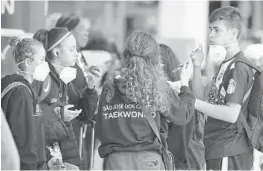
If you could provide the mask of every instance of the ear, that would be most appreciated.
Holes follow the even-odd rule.
[[[238,33],[239,33],[238,29],[234,28],[236,29],[232,29],[232,33],[233,37],[237,37],[236,38],[238,37]]]
[[[28,68],[31,64],[32,66],[33,61],[27,58],[25,61],[25,67]]]
[[[59,57],[60,55],[60,49],[56,48],[55,47],[52,51],[52,53],[55,57]]]

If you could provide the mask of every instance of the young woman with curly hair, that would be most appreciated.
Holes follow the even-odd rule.
[[[105,170],[124,170],[128,169],[137,170],[163,170],[164,166],[161,154],[162,144],[167,148],[166,140],[167,134],[167,120],[179,124],[185,124],[189,122],[193,114],[193,107],[195,99],[188,87],[188,83],[189,79],[186,75],[182,81],[183,86],[179,95],[177,96],[168,83],[162,68],[159,46],[154,38],[148,33],[137,31],[132,34],[128,37],[126,46],[121,61],[121,67],[114,72],[113,76],[109,77],[109,80],[104,84],[100,99],[97,117],[96,132],[101,142],[99,150],[100,157],[105,158]],[[163,142],[161,144],[148,122],[145,116],[151,114],[159,130]],[[146,109],[146,114],[142,109],[143,105]]]

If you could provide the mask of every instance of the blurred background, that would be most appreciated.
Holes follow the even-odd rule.
[[[125,39],[131,32],[138,29],[145,30],[155,35],[159,41],[169,44],[174,50],[182,63],[189,56],[189,52],[199,43],[206,45],[208,17],[216,8],[230,5],[240,7],[245,20],[245,30],[242,39],[244,46],[248,43],[253,42],[258,42],[262,41],[263,20],[263,2],[259,1],[210,1],[206,0],[194,1],[185,1],[181,0],[171,1],[73,1],[27,1],[1,0],[1,27],[9,29],[20,29],[27,33],[33,33],[38,29],[48,27],[54,18],[60,14],[67,14],[73,12],[81,16],[86,18],[90,25],[90,31],[95,33],[90,38],[90,42],[94,36],[103,36],[110,40],[114,40],[120,50],[124,47]],[[5,32],[1,32],[1,37],[9,35]],[[1,47],[1,51],[7,43],[3,42]]]
[[[208,21],[209,14],[217,8],[229,5],[239,7],[244,18],[244,30],[240,42],[243,49],[249,44],[262,42],[263,38],[263,2],[259,1],[211,1],[207,0],[193,1],[188,0],[162,1],[70,1],[51,1],[47,0],[41,1],[29,1],[1,0],[1,50],[2,54],[8,42],[9,37],[13,35],[18,35],[26,37],[31,37],[35,31],[41,28],[45,28],[49,29],[54,26],[58,18],[63,14],[68,14],[73,12],[86,19],[89,26],[89,42],[87,46],[91,44],[96,44],[96,46],[103,46],[104,40],[115,42],[120,53],[125,45],[125,40],[129,34],[136,30],[144,30],[149,32],[156,36],[157,40],[170,46],[174,51],[180,61],[183,62],[189,59],[189,55],[192,49],[196,47],[201,42],[205,48],[207,45]],[[2,56],[2,63],[4,57]]]

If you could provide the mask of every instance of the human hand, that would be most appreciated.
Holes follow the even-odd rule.
[[[99,67],[95,66],[91,66],[88,70],[87,75],[86,73],[86,78],[87,84],[89,89],[93,89],[96,84],[96,78],[101,78],[102,75],[100,70]]]
[[[64,107],[64,121],[69,122],[76,117],[81,113],[82,109],[79,110],[75,109],[75,111],[71,110],[68,109],[74,107],[74,105],[67,105],[65,106]]]
[[[54,156],[54,157],[51,158],[47,163],[49,170],[66,170],[66,167],[63,162],[62,159]]]
[[[101,72],[98,66],[95,66],[93,65],[88,68],[88,73],[89,73],[95,76],[96,77],[101,77]]]
[[[193,50],[191,54],[190,55],[192,62],[195,67],[201,67],[202,61],[203,63],[204,55],[203,48],[201,44],[199,44],[199,47],[197,49]]]
[[[193,64],[188,62],[189,63],[185,63],[183,66],[180,77],[181,77],[181,85],[184,86],[188,86],[189,81],[192,77],[193,73]]]
[[[167,82],[177,94],[180,93],[181,83],[181,81],[174,81],[176,82],[167,81]]]

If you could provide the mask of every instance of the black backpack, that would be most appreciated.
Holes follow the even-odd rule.
[[[245,95],[242,102],[248,105],[242,105],[243,109],[242,107],[240,117],[241,122],[240,126],[242,126],[241,131],[244,127],[251,143],[254,148],[262,152],[263,152],[263,73],[259,71],[259,69],[252,64],[249,60],[242,56],[235,59],[229,64],[225,72],[225,73],[229,73],[231,66],[235,64],[236,63],[241,62],[247,65],[252,68],[255,74],[254,75],[254,80],[252,85]],[[244,115],[242,111],[247,108],[248,112],[247,116]],[[226,81],[223,77],[223,82]]]
[[[43,101],[46,98],[50,91],[51,87],[51,79],[49,74],[44,81],[45,82],[36,81],[34,80],[32,84],[33,89],[35,90],[39,90],[40,91],[36,92],[37,94],[37,103],[39,103]],[[28,88],[28,89],[32,96],[32,91],[28,86],[21,82],[17,81],[10,84],[2,91],[1,95],[1,99],[12,89],[18,86],[23,86]]]

